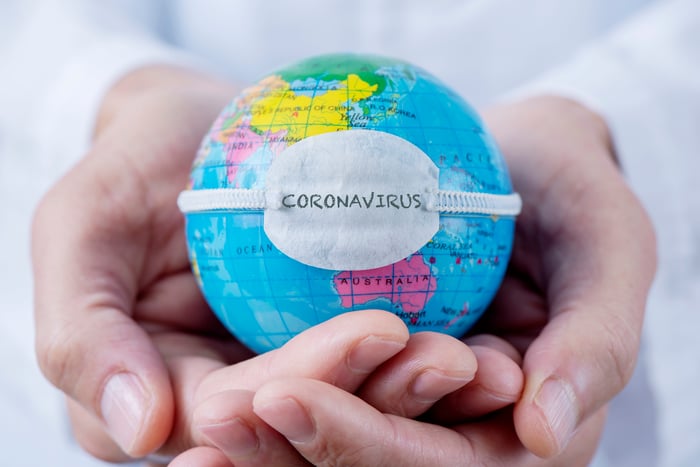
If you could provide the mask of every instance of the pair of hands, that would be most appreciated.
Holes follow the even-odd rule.
[[[450,337],[427,333],[409,336],[399,319],[381,311],[346,314],[302,334],[281,349],[255,357],[229,337],[204,303],[189,270],[182,217],[173,201],[186,182],[194,153],[214,118],[236,92],[230,85],[180,69],[153,66],[133,73],[116,85],[104,101],[91,152],[46,195],[37,212],[33,231],[37,354],[42,371],[66,394],[76,437],[86,449],[101,458],[119,460],[155,453],[176,457],[171,465],[370,464],[421,465],[584,465],[593,454],[602,425],[604,406],[628,381],[636,359],[645,300],[656,263],[653,233],[642,207],[626,187],[613,160],[607,129],[598,117],[573,102],[548,96],[488,109],[483,115],[508,161],[514,185],[524,199],[510,268],[501,290],[468,346]]]

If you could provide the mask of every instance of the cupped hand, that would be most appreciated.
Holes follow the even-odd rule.
[[[268,382],[254,393],[245,405],[217,412],[221,420],[235,416],[253,426],[271,427],[283,435],[307,461],[316,465],[517,465],[521,466],[586,465],[594,453],[603,426],[606,404],[626,385],[636,361],[646,298],[654,272],[656,255],[653,229],[642,207],[626,185],[615,162],[609,131],[600,117],[574,102],[556,97],[540,97],[487,110],[484,117],[507,158],[516,190],[523,196],[524,210],[517,223],[513,257],[506,279],[493,304],[474,333],[472,347],[480,363],[476,378],[433,404],[403,410],[384,404],[371,393],[381,389],[390,394],[381,367],[368,379],[376,385],[354,396],[319,380],[304,378],[284,378]],[[514,362],[520,361],[513,348],[521,355],[526,386],[513,410],[496,405],[499,391],[508,386],[489,373],[496,366],[488,359],[509,354]],[[240,458],[220,453],[217,462],[238,462]],[[479,343],[488,353],[479,359]]]
[[[175,205],[176,194],[185,186],[191,163],[205,131],[236,90],[231,86],[196,73],[166,66],[141,69],[123,78],[110,92],[103,103],[90,152],[45,195],[34,216],[32,252],[35,282],[36,347],[39,364],[47,378],[73,401],[73,414],[83,410],[101,421],[122,451],[137,457],[153,451],[165,442],[173,427],[175,399],[167,366],[152,336],[162,333],[199,336],[194,352],[221,354],[225,361],[238,361],[252,355],[241,346],[222,346],[220,337],[226,334],[205,304],[189,269],[185,245],[183,220]],[[100,451],[96,445],[87,447],[101,456],[123,458],[123,454]],[[181,351],[186,356],[190,342],[185,342]]]
[[[636,363],[646,299],[656,267],[656,248],[653,228],[641,204],[626,185],[621,170],[616,164],[612,139],[608,128],[602,118],[576,102],[554,96],[542,96],[489,109],[484,116],[508,162],[515,188],[523,196],[524,206],[517,223],[514,250],[508,273],[491,309],[476,331],[489,331],[508,340],[524,355],[525,390],[514,411],[515,427],[520,439],[529,450],[543,457],[553,456],[563,451],[578,429],[612,399],[628,382]]]

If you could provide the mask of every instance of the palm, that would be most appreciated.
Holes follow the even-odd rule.
[[[513,251],[510,263],[502,284],[492,304],[471,334],[492,334],[500,337],[511,343],[523,356],[531,343],[536,338],[547,323],[550,316],[546,295],[547,285],[541,276],[542,266],[538,259],[541,253],[536,246],[539,242],[528,234],[528,215],[527,210],[518,220]]]
[[[202,299],[191,274],[185,246],[183,218],[175,203],[179,191],[185,187],[191,164],[203,134],[223,103],[217,99],[203,104],[200,96],[181,95],[176,99],[165,99],[156,95],[146,97],[142,105],[130,107],[117,116],[96,142],[93,151],[100,167],[95,172],[96,181],[109,192],[98,196],[112,205],[102,207],[101,222],[106,228],[102,234],[113,242],[110,249],[103,253],[110,255],[109,262],[119,261],[126,271],[121,285],[132,300],[132,306],[128,309],[135,320],[187,333],[220,333],[221,328]]]

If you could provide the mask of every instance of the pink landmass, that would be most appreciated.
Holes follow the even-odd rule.
[[[217,139],[221,142],[223,142],[226,153],[227,175],[229,182],[233,182],[235,178],[240,165],[244,163],[251,155],[257,151],[267,142],[274,154],[285,148],[286,144],[282,141],[285,131],[281,131],[271,134],[259,134],[251,130],[249,126],[240,126],[227,129],[219,134]]]
[[[350,308],[354,305],[360,305],[379,298],[384,298],[395,304],[399,304],[404,312],[411,313],[416,313],[422,310],[429,299],[433,296],[436,286],[436,278],[431,275],[429,266],[424,261],[422,255],[416,254],[409,258],[388,266],[371,270],[361,271],[344,271],[337,274],[334,278],[334,285],[341,298],[342,307]]]

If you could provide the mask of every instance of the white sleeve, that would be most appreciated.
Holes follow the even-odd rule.
[[[114,82],[130,70],[149,63],[183,63],[192,60],[165,43],[162,38],[167,32],[167,10],[163,1],[117,0],[102,0],[32,1],[7,0],[0,10],[0,26],[5,29],[0,55],[3,70],[0,74],[0,132],[12,141],[14,147],[21,147],[22,157],[31,157],[37,168],[60,172],[83,154],[89,144],[98,107],[104,94]]]
[[[628,20],[609,36],[589,46],[571,60],[514,94],[552,93],[567,96],[582,102],[605,117],[612,131],[617,152],[628,180],[655,217],[666,217],[672,214],[679,220],[700,212],[700,183],[694,180],[695,174],[700,173],[700,59],[700,3],[696,0],[658,1]]]

